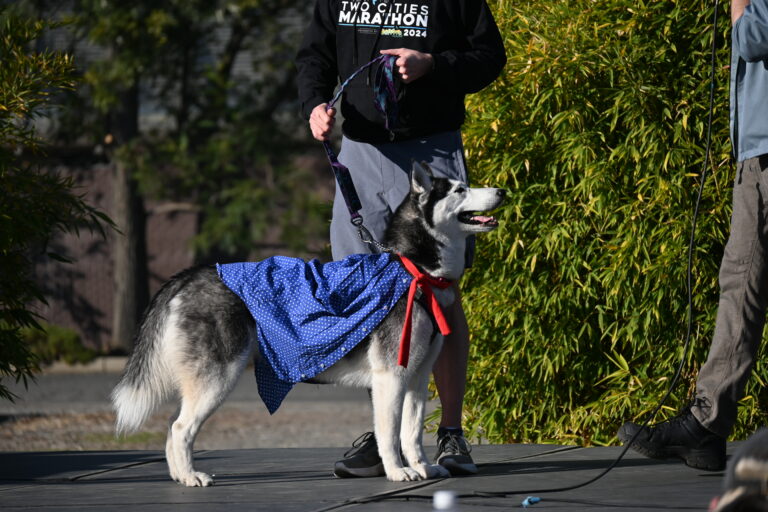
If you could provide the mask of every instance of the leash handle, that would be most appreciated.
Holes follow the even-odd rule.
[[[354,185],[349,169],[339,161],[329,142],[324,141],[323,144],[330,164],[337,182],[341,191],[353,223],[355,218],[363,219],[358,212],[362,209],[362,205]]]

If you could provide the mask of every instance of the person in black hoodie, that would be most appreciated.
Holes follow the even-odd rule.
[[[316,0],[313,16],[297,56],[299,96],[303,115],[308,119],[313,137],[326,142],[332,133],[337,111],[326,107],[337,85],[381,53],[395,56],[397,115],[394,123],[386,123],[384,116],[375,106],[370,70],[350,81],[341,99],[342,137],[339,161],[349,168],[363,207],[361,213],[374,238],[381,239],[390,216],[408,192],[411,161],[427,161],[436,175],[468,182],[460,130],[465,117],[464,97],[489,85],[500,73],[506,61],[502,40],[486,0]],[[463,435],[461,421],[469,343],[468,327],[459,299],[447,313],[453,333],[448,336],[433,371],[442,406],[436,462],[446,467],[453,475],[477,473],[477,469],[469,453],[471,448]],[[353,448],[333,468],[337,477],[363,477],[384,475],[374,435],[368,432],[353,443]],[[341,259],[351,254],[371,252],[369,246],[361,241],[349,220],[349,214],[337,184],[331,227],[331,246],[334,259]],[[467,266],[471,264],[472,250],[467,253]]]

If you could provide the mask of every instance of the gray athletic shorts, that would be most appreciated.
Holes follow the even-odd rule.
[[[373,144],[358,142],[343,137],[338,160],[349,169],[362,205],[360,212],[364,220],[364,224],[377,241],[382,241],[386,227],[393,213],[409,192],[412,160],[428,162],[435,175],[469,183],[463,152],[462,135],[458,130],[434,135],[425,138],[393,143]],[[337,182],[330,233],[333,260],[342,259],[348,255],[373,252],[369,245],[360,240],[357,229],[350,221],[350,215]],[[474,237],[470,237],[467,246],[466,266],[470,267],[474,253]]]

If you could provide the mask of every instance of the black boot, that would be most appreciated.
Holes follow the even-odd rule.
[[[679,415],[652,427],[643,428],[630,447],[641,454],[654,459],[661,459],[678,458],[683,460],[688,466],[703,470],[714,471],[724,470],[726,463],[726,439],[705,429],[692,414],[688,406]],[[637,424],[628,421],[618,431],[618,437],[624,444],[629,443],[642,426]]]

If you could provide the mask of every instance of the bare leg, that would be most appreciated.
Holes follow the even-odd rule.
[[[433,368],[433,372],[438,393],[442,407],[440,427],[461,427],[463,402],[465,390],[469,348],[469,332],[466,318],[461,303],[461,298],[457,285],[453,285],[457,299],[445,312],[453,333],[445,337],[444,345]]]

